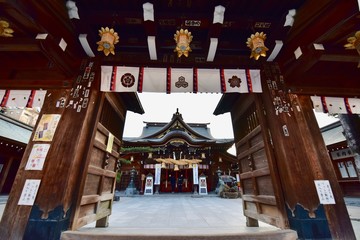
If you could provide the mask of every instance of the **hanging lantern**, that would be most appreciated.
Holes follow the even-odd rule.
[[[345,49],[356,49],[359,55],[360,55],[360,31],[357,31],[354,36],[347,38],[348,43],[344,45]],[[358,68],[360,68],[360,62],[359,60]]]
[[[162,162],[161,167],[162,168],[166,168],[166,166],[165,162]]]
[[[193,168],[193,164],[190,163],[188,168],[190,169]]]
[[[204,159],[205,159],[205,153],[201,153],[201,158]]]
[[[174,171],[179,171],[179,168],[177,164],[175,164],[174,167]]]
[[[148,158],[151,159],[152,157],[152,152],[149,152],[148,154]]]
[[[6,21],[0,20],[0,36],[5,37],[13,37],[12,33],[14,33],[14,30],[8,27],[10,26],[8,22]]]
[[[258,60],[260,56],[265,57],[266,57],[266,51],[270,50],[264,45],[264,42],[266,38],[266,34],[257,32],[256,33],[251,35],[250,38],[248,38],[246,43],[249,48],[251,49],[251,53],[250,58],[254,57],[256,61],[257,60]]]
[[[115,55],[115,46],[113,46],[119,42],[119,37],[117,32],[115,32],[113,28],[109,29],[108,27],[105,28],[101,27],[101,29],[99,31],[99,35],[101,38],[101,39],[98,43],[97,41],[98,46],[97,50],[99,51],[103,51],[106,56],[108,56],[110,52],[111,53],[114,55]]]
[[[191,52],[190,43],[191,42],[193,37],[190,32],[186,29],[181,29],[177,31],[176,30],[176,34],[174,34],[174,39],[176,42],[176,49],[175,47],[174,52],[177,52],[178,56],[179,57],[181,57],[183,55],[186,57],[188,57],[189,52]]]

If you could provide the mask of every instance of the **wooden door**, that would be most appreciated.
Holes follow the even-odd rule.
[[[257,220],[282,228],[288,228],[286,213],[284,207],[284,202],[280,185],[280,181],[276,174],[277,170],[275,163],[271,145],[271,138],[268,131],[260,98],[255,95],[247,95],[240,97],[236,109],[232,109],[232,115],[237,155],[237,160],[239,161],[244,215],[247,216],[247,226],[258,226]]]
[[[118,162],[121,145],[120,139],[123,131],[126,110],[117,102],[117,98],[106,93],[102,104],[102,110],[100,111],[93,137],[92,143],[88,152],[86,163],[86,170],[83,174],[83,183],[80,187],[82,194],[78,202],[73,220],[72,227],[73,230],[95,221],[97,227],[106,227],[108,224],[108,218],[111,213],[116,183],[116,176],[118,168]]]

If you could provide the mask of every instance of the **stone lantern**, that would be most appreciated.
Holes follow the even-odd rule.
[[[135,186],[134,179],[135,176],[137,172],[136,171],[134,166],[130,171],[130,181],[128,186],[125,191],[125,195],[133,195],[138,194],[138,192]]]

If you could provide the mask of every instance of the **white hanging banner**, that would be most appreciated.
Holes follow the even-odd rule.
[[[313,103],[313,106],[316,112],[321,112],[335,114],[335,113],[342,114],[360,114],[360,99],[356,98],[349,98],[333,97],[315,96],[311,96],[311,99]]]
[[[198,92],[213,93],[217,93],[222,92],[221,90],[220,71],[219,69],[197,69]]]
[[[161,173],[161,164],[155,164],[155,178],[154,185],[160,185]]]
[[[353,113],[360,114],[360,99],[356,98],[346,98],[345,101],[347,104],[347,105],[350,109],[351,113]]]
[[[191,68],[182,69],[176,68],[170,68],[170,74],[171,80],[170,78],[171,85],[170,92],[193,92],[193,69]]]
[[[324,112],[322,103],[321,98],[322,97],[316,96],[312,96],[310,97],[313,103],[313,108],[314,108],[316,112]]]
[[[249,92],[248,89],[246,78],[246,74],[244,69],[225,69],[224,72],[224,80],[226,87],[226,92],[234,92],[247,93]]]
[[[326,97],[325,99],[328,112],[332,114],[335,113],[346,114],[348,113],[346,109],[345,103],[343,98],[330,97]]]
[[[193,164],[193,184],[199,184],[198,181],[198,164]]]
[[[26,107],[27,104],[30,96],[31,94],[31,90],[11,90],[9,95],[8,98],[6,106],[9,107]]]
[[[47,91],[43,90],[36,90],[35,93],[32,105],[33,108],[41,108],[43,104],[45,97]]]
[[[101,66],[101,83],[100,90],[104,92],[109,91],[110,91],[111,87],[112,76],[113,68],[112,66]]]
[[[0,90],[0,103],[3,101],[5,94],[6,91],[4,90]]]
[[[37,90],[0,90],[0,102],[3,108],[4,107],[10,107],[23,108],[27,107],[31,108],[39,107],[41,108],[43,104],[46,92],[47,91]]]
[[[249,92],[262,93],[260,70],[256,69],[208,69],[186,68],[161,68],[139,67],[111,66],[101,66],[101,91],[128,92],[148,92],[173,93],[182,92],[219,93],[236,92],[245,93]]]
[[[136,92],[138,86],[139,68],[137,67],[110,66],[101,66],[101,91],[105,91],[126,92]]]
[[[166,92],[167,86],[167,80],[166,82],[167,77],[167,73],[166,68],[144,68],[143,70],[143,74],[142,91],[145,92],[162,92],[162,93]]]
[[[251,77],[249,78],[248,76],[248,85],[252,84],[251,85],[251,87],[249,87],[249,90],[250,92],[261,93],[262,91],[261,81],[260,70],[246,70],[248,71],[247,75]]]

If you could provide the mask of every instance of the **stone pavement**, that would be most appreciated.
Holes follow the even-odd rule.
[[[259,221],[259,228],[250,228],[246,227],[246,218],[243,216],[242,199],[224,199],[217,197],[214,193],[201,198],[193,198],[191,194],[163,194],[148,196],[139,195],[131,197],[126,197],[121,193],[120,202],[114,202],[113,213],[110,217],[109,222],[109,227],[105,229],[96,229],[94,223],[81,228],[80,231],[86,232],[90,231],[94,233],[99,232],[106,233],[117,232],[123,235],[127,235],[143,233],[148,235],[155,234],[196,235],[201,234],[205,235],[228,234],[239,234],[243,232],[268,232],[275,231],[277,228]],[[357,239],[360,239],[360,198],[345,198],[349,214]]]
[[[166,236],[166,239],[200,239],[241,239],[263,239],[265,235],[267,240],[270,234],[275,239],[296,239],[297,234],[293,231],[282,231],[277,228],[267,224],[259,222],[260,227],[246,227],[246,219],[242,213],[242,201],[240,198],[236,199],[225,199],[218,197],[214,194],[211,196],[203,196],[188,194],[179,194],[162,194],[149,196],[129,197],[121,197],[119,202],[115,202],[112,210],[112,214],[109,219],[109,227],[105,228],[94,228],[94,223],[88,225],[78,230],[82,233],[97,235],[108,236],[104,239],[115,239],[123,237],[125,239],[148,239],[148,236],[159,239],[162,236]],[[82,238],[78,236],[82,234],[71,235],[74,233],[64,233],[61,239],[88,239],[89,235]]]
[[[260,228],[250,228],[246,227],[246,220],[242,213],[242,199],[223,199],[218,197],[214,194],[203,197],[194,197],[190,194],[161,194],[159,195],[147,196],[127,197],[121,196],[119,201],[115,201],[113,207],[112,214],[109,219],[109,228],[94,228],[94,223],[85,226],[78,231],[83,232],[87,232],[107,234],[115,231],[125,235],[137,234],[141,233],[146,235],[163,234],[174,234],[177,236],[196,235],[200,234],[204,235],[215,236],[219,234],[228,234],[229,236],[245,232],[269,232],[276,231],[277,228],[259,221]],[[360,198],[345,198],[349,215],[357,238],[360,240]],[[7,196],[0,196],[0,218],[6,203]]]

